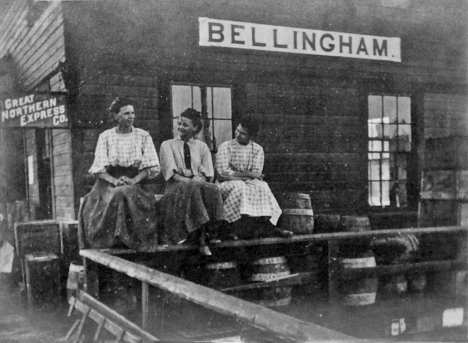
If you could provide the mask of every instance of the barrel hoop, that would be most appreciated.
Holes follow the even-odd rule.
[[[216,269],[214,270],[223,269],[227,269],[236,268],[237,266],[236,262],[222,262],[218,263],[211,263],[206,265],[206,268],[209,269]]]
[[[298,199],[309,199],[310,201],[310,195],[306,193],[286,193],[282,196],[285,198],[287,198],[291,200]]]
[[[348,294],[343,297],[343,302],[349,305],[367,305],[372,304],[375,302],[376,298],[376,291],[371,293],[370,293]]]
[[[281,306],[286,306],[290,304],[292,299],[292,297],[290,296],[282,299],[274,300],[262,300],[258,301],[258,304],[268,307]]]
[[[282,263],[286,263],[286,258],[283,256],[277,256],[279,257],[275,257],[261,258],[256,260],[251,264],[256,265],[277,264]]]
[[[251,281],[263,281],[261,282],[268,281],[272,281],[276,279],[289,276],[291,274],[288,270],[287,272],[267,273],[257,273],[253,274],[250,278]]]
[[[296,215],[302,215],[313,216],[313,210],[311,209],[283,209],[283,214]]]
[[[341,264],[346,268],[363,268],[376,267],[376,264],[375,257],[366,257],[364,258],[345,258],[341,260]]]

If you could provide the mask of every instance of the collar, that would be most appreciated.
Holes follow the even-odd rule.
[[[134,131],[134,127],[132,124],[131,129],[132,130],[128,133],[133,133]],[[121,134],[117,132],[117,127],[118,129],[117,125],[115,128],[114,126],[114,131],[119,134]]]
[[[180,135],[179,134],[176,138],[177,140],[182,141],[183,141]],[[195,140],[193,137],[189,139],[188,142],[189,142],[193,143]]]

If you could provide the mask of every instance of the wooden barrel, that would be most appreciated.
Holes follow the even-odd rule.
[[[394,296],[398,296],[403,294],[407,292],[408,288],[408,282],[405,274],[396,274],[394,275],[381,277],[380,281],[380,285],[379,289],[382,296],[385,297]]]
[[[297,285],[293,287],[294,294],[306,294],[316,296],[323,296],[327,282],[327,262],[328,262],[324,245],[316,244],[309,246],[307,250],[301,254],[288,255],[287,257],[288,265],[292,274],[299,273],[307,273],[311,277],[303,284]]]
[[[408,277],[408,288],[413,292],[422,292],[426,289],[427,283],[427,279],[425,273],[415,273],[409,276]]]
[[[370,221],[368,216],[341,216],[340,218],[339,227],[339,231],[348,232],[359,232],[370,231],[371,229]]]
[[[375,303],[378,286],[378,278],[372,278],[362,277],[357,279],[343,280],[341,288],[342,303],[347,306],[360,306],[369,305]],[[339,261],[343,269],[367,268],[371,268],[376,266],[375,258],[371,250],[366,252],[358,255],[360,256],[351,258],[343,257]]]
[[[206,264],[205,269],[205,280],[204,284],[209,287],[217,289],[227,288],[237,286],[241,284],[241,279],[239,270],[238,266],[236,262],[229,261],[227,262],[214,262]]]
[[[285,256],[278,256],[274,257],[261,258],[254,261],[251,266],[252,268],[252,273],[248,281],[257,282],[265,282],[290,276],[291,274]],[[288,287],[278,287],[264,288],[250,294],[248,299],[250,300],[264,306],[273,307],[290,305],[292,297],[292,289],[289,285]]]
[[[296,234],[312,234],[314,227],[314,219],[310,196],[309,194],[299,193],[293,193],[287,192],[281,194],[279,198],[279,202],[282,209],[282,215],[278,224],[278,226],[282,229],[291,231]]]
[[[321,214],[319,215],[315,215],[314,220],[314,233],[332,233],[337,232],[339,231],[340,215],[336,214]]]

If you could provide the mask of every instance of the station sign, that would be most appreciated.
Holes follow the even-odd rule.
[[[318,30],[287,27],[214,19],[199,16],[199,45],[203,46],[258,50],[302,54],[342,57],[397,62],[401,62],[401,39],[397,37],[387,37]]]
[[[1,113],[0,128],[4,128],[8,127],[15,128],[69,128],[69,121],[66,103],[66,95],[62,94],[46,93],[35,93],[13,98],[1,99],[0,106]]]

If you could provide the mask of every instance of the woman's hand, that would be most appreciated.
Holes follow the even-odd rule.
[[[202,175],[196,175],[198,176],[194,176],[191,180],[193,181],[206,182],[206,178]]]

